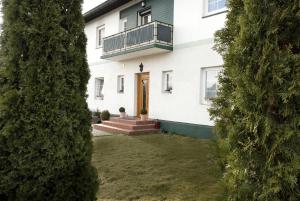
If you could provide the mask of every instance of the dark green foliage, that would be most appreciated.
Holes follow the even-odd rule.
[[[105,110],[101,112],[101,119],[102,121],[106,121],[110,119],[110,114],[108,110]]]
[[[144,108],[142,109],[141,110],[141,115],[147,115],[148,113],[148,111]]]
[[[97,108],[97,111],[93,112],[93,116],[99,117],[100,118],[101,113]]]
[[[125,112],[125,108],[124,107],[120,107],[119,110],[120,114],[121,113]]]
[[[1,41],[0,93],[0,201],[93,201],[98,187],[98,181],[96,171],[91,165],[92,146],[91,139],[91,116],[86,103],[86,87],[89,77],[85,48],[86,40],[84,33],[84,23],[81,12],[81,0],[64,1],[60,0],[34,1],[29,0],[4,0],[4,29]]]
[[[225,179],[229,192],[229,200],[236,201],[270,201],[300,201],[300,87],[300,5],[299,0],[229,0],[229,7],[228,20],[224,29],[216,33],[216,49],[224,56],[224,72],[220,79],[221,85],[219,96],[214,102],[211,114],[216,123],[216,129],[224,150],[228,153],[226,159],[227,165]]]

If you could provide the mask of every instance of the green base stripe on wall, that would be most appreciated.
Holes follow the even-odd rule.
[[[166,132],[171,133],[182,135],[192,137],[204,139],[211,139],[214,137],[213,132],[213,128],[212,126],[193,124],[179,122],[167,121],[163,120],[159,120],[161,124],[161,128],[162,132]]]

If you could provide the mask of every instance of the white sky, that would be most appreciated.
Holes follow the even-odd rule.
[[[88,11],[97,6],[106,1],[107,0],[84,0],[83,7],[83,13],[87,12]]]

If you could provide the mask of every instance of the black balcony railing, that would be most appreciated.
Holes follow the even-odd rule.
[[[103,57],[108,56],[111,54],[126,52],[127,50],[131,50],[137,48],[153,44],[159,44],[167,46],[173,46],[173,26],[162,22],[155,21],[148,24],[131,29],[108,37],[104,38],[103,49]]]

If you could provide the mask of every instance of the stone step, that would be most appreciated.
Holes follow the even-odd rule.
[[[103,121],[102,124],[118,128],[132,130],[136,130],[151,129],[155,129],[155,125],[154,123],[146,124],[136,125],[138,124],[131,124],[118,122],[110,121]]]
[[[94,129],[111,133],[119,134],[134,135],[149,134],[153,134],[158,133],[161,131],[158,129],[151,129],[135,130],[123,129],[110,126],[102,124],[94,124],[93,127]]]
[[[138,125],[152,124],[156,123],[154,121],[150,119],[148,120],[143,121],[137,118],[124,118],[114,117],[116,118],[111,118],[110,121],[115,122],[117,122],[125,124]]]

